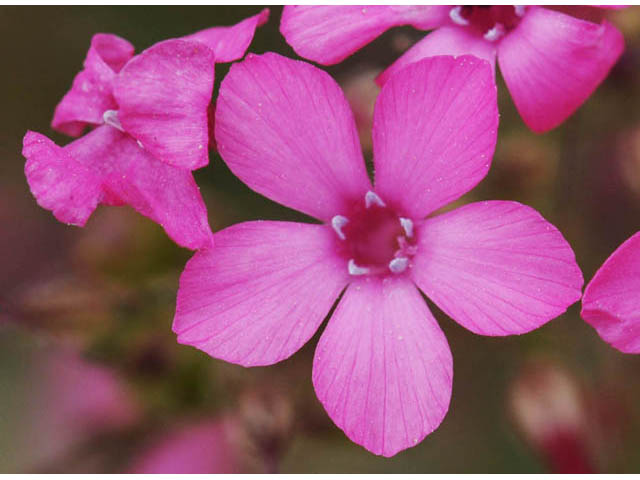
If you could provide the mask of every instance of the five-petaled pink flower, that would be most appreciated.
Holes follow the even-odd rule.
[[[560,314],[580,297],[583,279],[571,249],[558,230],[533,209],[511,201],[491,201],[471,204],[436,216],[425,217],[469,191],[487,174],[495,147],[498,123],[496,91],[490,64],[474,57],[434,57],[413,64],[395,75],[383,87],[375,108],[373,132],[375,187],[371,183],[365,167],[352,114],[339,87],[330,76],[311,65],[269,53],[233,65],[221,85],[216,111],[215,134],[219,152],[231,170],[252,189],[278,202],[319,219],[321,224],[263,221],[241,223],[214,234],[215,247],[198,250],[181,276],[173,328],[181,343],[193,345],[215,357],[246,366],[269,365],[288,358],[312,337],[338,298],[338,304],[316,348],[312,379],[318,397],[335,423],[355,442],[375,453],[390,456],[419,442],[439,425],[447,411],[452,389],[452,359],[447,341],[420,294],[420,290],[460,324],[480,335],[520,334],[534,329]]]
[[[436,29],[402,56],[378,78],[380,84],[386,82],[391,74],[422,58],[438,55],[474,55],[495,64],[496,55],[505,81],[524,122],[534,131],[543,132],[558,126],[578,108],[604,79],[623,51],[624,43],[621,33],[608,22],[596,23],[571,15],[584,13],[577,7],[564,8],[568,13],[530,6],[286,6],[282,15],[281,30],[287,41],[301,57],[327,65],[341,61],[391,27],[407,24],[422,30]]]
[[[622,352],[629,353],[640,353],[640,232],[635,234],[623,243],[604,263],[587,286],[583,295],[581,316],[588,323],[594,327],[603,340]]]
[[[41,206],[53,211],[58,221],[83,226],[99,203],[117,205],[127,204],[161,225],[176,243],[194,249],[207,245],[212,240],[206,208],[190,171],[208,164],[209,119],[214,78],[214,63],[234,61],[243,56],[258,26],[267,20],[269,11],[265,10],[231,27],[214,27],[183,38],[163,41],[135,56],[133,46],[122,38],[109,34],[94,35],[82,70],[75,78],[71,89],[57,106],[52,123],[55,129],[72,136],[80,136],[87,126],[96,126],[88,134],[62,148],[37,132],[26,132],[22,154],[27,158],[25,173],[32,192]]]

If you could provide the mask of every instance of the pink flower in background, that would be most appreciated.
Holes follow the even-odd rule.
[[[365,167],[352,114],[338,85],[324,72],[308,64],[272,54],[252,56],[233,66],[221,84],[216,113],[216,141],[227,166],[252,189],[278,202],[319,219],[321,224],[266,221],[245,222],[214,234],[215,248],[202,249],[189,261],[181,277],[173,328],[180,343],[193,345],[215,357],[245,366],[269,365],[288,358],[310,339],[340,296],[338,305],[321,337],[314,357],[313,380],[316,394],[335,423],[355,442],[375,453],[390,456],[419,442],[439,425],[448,409],[452,386],[452,357],[446,340],[420,293],[420,289],[457,322],[474,332],[486,335],[522,334],[534,329],[560,314],[581,296],[582,276],[571,249],[558,230],[531,208],[511,201],[477,202],[437,216],[425,217],[469,191],[487,174],[495,147],[498,123],[495,86],[490,64],[474,57],[434,57],[411,65],[390,79],[379,94],[374,114],[373,143],[376,183],[372,186]]]
[[[176,243],[194,250],[209,243],[211,237],[206,208],[190,171],[208,164],[209,119],[214,78],[214,63],[231,61],[242,57],[252,38],[256,27],[266,21],[270,12],[266,10],[232,27],[218,27],[202,31],[188,37],[161,42],[133,57],[133,46],[118,36],[100,33],[93,37],[82,71],[75,78],[71,89],[57,106],[52,123],[55,129],[73,136],[81,135],[86,126],[96,126],[93,131],[62,148],[40,133],[28,132],[24,139],[25,173],[32,192],[41,206],[50,210],[62,222],[83,226],[98,204],[130,206],[161,225]]]
[[[545,8],[528,6],[285,6],[280,28],[287,41],[299,55],[325,65],[338,63],[391,27],[409,25],[422,30],[436,29],[410,49],[377,79],[381,85],[394,73],[409,64],[426,57],[441,55],[474,55],[495,64],[496,56],[508,88],[525,123],[536,132],[548,131],[562,123],[584,102],[604,79],[623,51],[624,43],[621,33],[607,21],[597,23],[572,16],[582,14],[580,7],[566,7],[568,14]]]
[[[184,425],[166,432],[163,436],[157,439],[139,454],[134,460],[128,471],[136,474],[145,473],[150,474],[157,473],[161,474],[174,473],[236,473],[239,469],[235,453],[230,444],[229,437],[230,423],[219,420],[206,420]]]
[[[582,308],[581,315],[584,320],[596,329],[601,338],[615,348],[626,353],[640,353],[640,232],[634,235],[622,244],[604,263],[594,276],[585,289],[582,301]]]

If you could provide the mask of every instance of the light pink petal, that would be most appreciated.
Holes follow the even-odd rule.
[[[198,42],[179,40],[168,40],[155,45],[138,55],[126,65],[115,80],[114,95],[120,108],[119,119],[124,129],[143,144],[145,149],[168,164],[192,170],[208,164],[208,123],[207,110],[211,102],[214,77],[214,58],[211,50]]]
[[[250,17],[232,26],[226,27],[214,27],[200,31],[188,36],[182,37],[183,40],[188,40],[197,41],[203,43],[213,50],[215,63],[223,63],[235,61],[243,57],[253,38],[257,27],[264,25],[269,20],[269,9],[265,8],[258,14]]]
[[[273,53],[258,56],[251,54],[242,62],[233,65],[221,85],[216,105],[215,136],[219,153],[232,171],[252,189],[280,203],[326,221],[347,209],[353,201],[361,202],[364,194],[371,188],[365,168],[353,115],[340,87],[328,74],[309,64],[289,59]]]
[[[381,86],[395,73],[410,64],[428,57],[443,55],[452,55],[456,57],[463,55],[472,55],[487,61],[491,64],[495,73],[496,46],[492,43],[487,41],[468,29],[454,26],[444,26],[435,30],[418,42],[376,78],[376,82]]]
[[[298,223],[265,221],[241,223],[214,234],[215,248],[201,250],[189,261],[181,277],[173,329],[178,335],[178,342],[195,346],[214,357],[246,366],[269,365],[287,358],[298,350],[315,332],[348,281],[347,269],[343,260],[333,254],[336,240],[334,232],[325,226]]]
[[[445,337],[415,286],[407,281],[392,279],[382,282],[377,279],[368,279],[349,286],[321,337],[316,350],[313,367],[313,382],[317,396],[336,425],[341,428],[350,439],[376,454],[390,457],[402,450],[416,445],[428,434],[438,427],[448,410],[452,386],[452,357]]]
[[[219,473],[236,473],[234,456],[226,437],[225,426],[222,422],[214,420],[208,420],[186,425],[169,431],[143,451],[134,461],[128,472],[136,474],[196,474]]]
[[[300,56],[325,65],[338,63],[392,27],[403,25],[411,25],[419,29],[427,30],[440,25],[448,19],[448,13],[451,7],[441,6],[317,6],[296,6],[286,5],[281,18],[280,30],[286,40]]]
[[[406,216],[419,218],[456,199],[474,187],[487,174],[495,148],[498,124],[498,115],[495,84],[491,67],[487,62],[471,56],[453,57],[432,57],[410,65],[393,76],[382,89],[375,106],[373,136],[376,192],[389,204],[393,205]]]
[[[498,48],[498,60],[502,74],[520,114],[527,125],[536,132],[544,132],[557,126],[569,117],[591,94],[604,79],[623,51],[624,43],[622,35],[613,25],[606,21],[601,24],[592,23],[558,12],[542,8],[531,7],[517,28],[501,41]]]
[[[102,126],[64,147],[59,147],[42,135],[30,131],[25,137],[23,154],[27,159],[25,171],[32,192],[41,206],[52,211],[60,221],[82,226],[99,203],[114,205],[128,204],[140,213],[160,224],[174,241],[183,246],[194,249],[211,244],[211,232],[208,225],[206,208],[190,171],[168,165],[158,160],[143,149],[130,137],[109,126]]]
[[[88,124],[102,124],[104,111],[117,109],[117,105],[112,95],[113,83],[115,76],[129,59],[133,56],[134,48],[128,41],[115,35],[109,34],[97,34],[92,37],[91,45],[84,63],[84,68],[74,79],[71,90],[66,94],[56,108],[52,122],[52,128],[72,136],[79,136]]]
[[[608,343],[619,350],[626,353],[640,353],[640,233],[636,233],[619,247],[604,263],[587,286],[582,301],[582,308],[581,315],[584,320],[596,329],[599,335]]]
[[[420,289],[446,313],[463,326],[477,334],[497,336],[524,333],[539,327],[559,315],[580,298],[583,279],[572,249],[558,230],[533,209],[515,202],[493,201],[471,204],[426,220],[418,229],[418,254],[414,257],[412,275]]]

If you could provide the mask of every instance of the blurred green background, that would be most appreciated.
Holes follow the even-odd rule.
[[[319,333],[295,356],[273,367],[246,369],[213,359],[189,346],[177,345],[171,326],[179,275],[191,253],[174,245],[156,224],[127,208],[99,207],[84,229],[65,226],[36,204],[24,179],[21,143],[27,128],[41,132],[63,145],[69,140],[49,128],[53,110],[79,70],[94,32],[111,32],[130,40],[139,52],[156,42],[212,26],[233,24],[260,11],[261,7],[239,6],[191,7],[0,7],[1,92],[0,141],[0,256],[0,472],[126,472],[147,447],[179,426],[212,420],[229,426],[226,447],[235,459],[232,470],[254,472],[544,472],[558,469],[554,455],[571,456],[570,447],[548,446],[546,432],[560,431],[580,437],[592,470],[610,472],[640,471],[640,357],[621,354],[604,343],[579,317],[579,304],[538,330],[521,337],[489,338],[469,333],[430,304],[449,341],[454,359],[454,382],[451,409],[440,427],[420,444],[389,459],[374,456],[348,440],[331,421],[315,397],[311,381],[311,364]],[[640,8],[635,7],[609,14],[625,35],[626,51],[605,82],[576,114],[553,132],[539,136],[526,129],[499,77],[500,129],[493,166],[485,180],[458,203],[487,199],[509,199],[532,205],[561,230],[574,249],[587,281],[615,248],[639,228],[640,203]],[[211,153],[211,164],[195,174],[208,208],[213,231],[250,219],[307,220],[301,215],[253,193],[230,173],[218,155]],[[363,144],[367,158],[371,156],[366,124],[377,91],[371,78],[424,34],[408,27],[391,30],[329,72],[343,85],[363,125]],[[274,51],[296,57],[277,30],[282,7],[271,7],[271,20],[257,31],[250,52]],[[216,65],[216,87],[229,66]],[[111,376],[95,385],[97,375],[87,365]]]

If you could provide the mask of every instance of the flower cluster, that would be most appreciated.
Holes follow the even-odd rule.
[[[501,336],[526,333],[561,315],[582,296],[583,277],[571,247],[558,229],[533,209],[513,201],[484,201],[441,210],[475,187],[488,174],[497,141],[499,120],[495,76],[495,59],[526,125],[538,133],[558,126],[588,98],[623,52],[623,40],[618,30],[604,19],[575,17],[577,10],[506,6],[322,7],[285,7],[279,29],[300,56],[325,64],[337,63],[391,27],[408,24],[432,32],[377,78],[382,88],[376,102],[372,125],[374,179],[367,172],[352,111],[335,79],[317,67],[273,53],[251,54],[231,67],[213,104],[214,64],[243,58],[257,27],[268,20],[267,10],[234,26],[212,28],[185,37],[163,41],[135,55],[132,45],[116,35],[95,34],[82,69],[55,111],[52,128],[78,138],[62,148],[41,134],[29,131],[24,139],[25,173],[35,198],[62,222],[83,226],[98,204],[128,205],[161,225],[176,243],[196,251],[181,275],[173,328],[179,343],[193,345],[216,358],[248,367],[278,363],[298,351],[331,315],[315,350],[311,379],[318,398],[333,421],[352,440],[375,454],[390,456],[417,443],[439,426],[448,411],[452,390],[453,364],[450,348],[423,295],[463,327],[479,335]],[[623,351],[640,352],[640,317],[637,303],[640,241],[636,234],[608,260],[585,291],[582,316],[609,342]],[[213,144],[231,171],[256,193],[317,219],[317,223],[262,221],[244,222],[212,234],[192,171],[207,165]],[[203,436],[218,435],[214,424]]]

